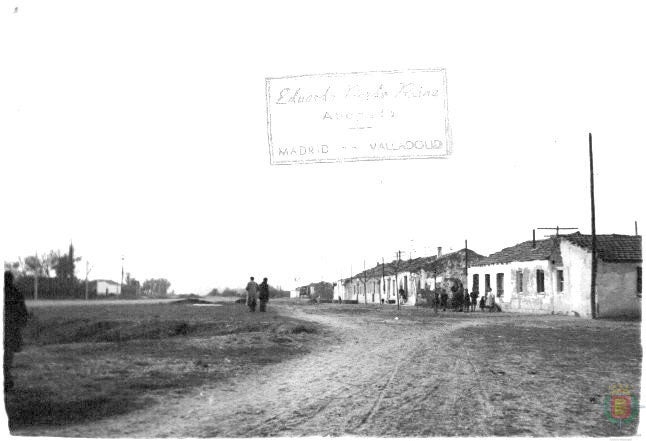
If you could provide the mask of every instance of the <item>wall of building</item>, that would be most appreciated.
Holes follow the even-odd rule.
[[[556,268],[564,270],[564,288],[563,292],[556,292],[554,299],[556,313],[575,314],[584,317],[591,317],[590,291],[591,287],[591,262],[592,256],[590,252],[565,240],[560,240],[560,251],[563,265]]]
[[[106,289],[108,295],[120,295],[120,287],[118,284],[114,284],[103,281],[97,281],[97,296],[106,295]]]
[[[641,263],[608,263],[599,261],[598,265],[597,280],[597,298],[599,317],[628,316],[641,316],[641,297],[637,295],[637,267],[641,268]]]
[[[547,260],[536,260],[532,261],[470,267],[468,272],[469,278],[468,286],[469,292],[473,292],[474,288],[473,277],[476,273],[479,277],[479,296],[483,296],[485,292],[485,275],[489,274],[491,291],[496,297],[496,301],[504,311],[529,313],[550,314],[555,310],[553,301],[556,282],[552,264]],[[544,292],[538,292],[537,279],[537,270],[542,270],[544,274]],[[497,274],[503,274],[502,295],[498,298]],[[522,292],[517,279],[518,270],[522,272]]]
[[[589,318],[591,314],[590,296],[592,255],[588,250],[577,246],[566,240],[560,240],[561,264],[546,260],[522,262],[473,267],[469,268],[469,290],[473,291],[473,275],[478,273],[480,296],[484,293],[485,275],[490,274],[492,292],[497,293],[496,274],[504,273],[503,296],[496,299],[504,311],[530,313],[538,313],[571,314]],[[637,297],[637,267],[641,267],[641,263],[610,263],[599,260],[597,274],[597,307],[600,317],[625,316],[634,316],[641,315],[641,297]],[[544,293],[538,293],[536,270],[544,270]],[[558,291],[558,270],[563,270],[563,289]],[[518,292],[517,271],[522,271],[522,291]]]

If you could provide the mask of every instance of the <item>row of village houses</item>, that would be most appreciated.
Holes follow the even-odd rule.
[[[376,266],[349,278],[338,280],[327,288],[323,282],[298,289],[294,296],[317,294],[318,298],[338,301],[366,303],[395,303],[399,289],[404,291],[399,300],[402,305],[419,305],[428,302],[428,294],[437,288],[446,290],[450,297],[457,289],[467,288],[469,292],[492,295],[503,311],[554,314],[566,314],[591,317],[592,236],[578,233],[555,236],[541,240],[530,240],[501,250],[486,257],[467,248],[442,255],[440,247],[437,255],[387,263]],[[627,316],[641,316],[641,272],[642,258],[641,235],[596,235],[597,243],[596,309],[598,317]]]

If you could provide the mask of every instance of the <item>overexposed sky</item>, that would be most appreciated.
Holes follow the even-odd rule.
[[[531,228],[558,225],[590,230],[588,132],[593,132],[598,233],[633,234],[635,219],[643,230],[642,173],[644,161],[646,109],[645,12],[639,2],[366,2],[56,1],[4,1],[0,21],[0,147],[2,154],[1,182],[5,199],[1,218],[0,248],[4,261],[56,248],[65,251],[71,238],[82,260],[76,275],[83,278],[86,258],[93,264],[92,277],[119,280],[123,254],[126,268],[135,278],[166,277],[177,292],[205,292],[214,287],[242,286],[250,275],[270,278],[270,283],[287,288],[317,280],[345,277],[383,258],[392,259],[398,249],[418,255],[462,248],[466,238],[473,249],[483,255],[531,238]],[[448,159],[270,166],[267,141],[265,78],[314,73],[421,69],[446,67],[453,153]]]

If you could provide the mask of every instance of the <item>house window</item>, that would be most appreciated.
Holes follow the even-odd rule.
[[[637,293],[638,297],[641,297],[642,289],[642,269],[641,267],[637,267],[637,285],[636,283]]]
[[[536,273],[536,278],[537,292],[540,293],[544,293],[544,271],[542,270],[537,270]]]
[[[557,270],[557,292],[563,292],[564,284],[564,274],[563,270]]]
[[[479,274],[474,274],[473,277],[472,291],[478,293],[479,291]]]
[[[522,293],[523,291],[523,272],[520,270],[516,272],[516,292],[518,293]]]
[[[485,293],[487,293],[491,291],[490,275],[489,274],[485,274]]]
[[[497,273],[496,277],[497,289],[497,296],[500,297],[503,295],[504,291],[504,274],[502,273]]]

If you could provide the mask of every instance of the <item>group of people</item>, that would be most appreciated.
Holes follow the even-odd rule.
[[[475,312],[478,306],[482,312],[486,307],[490,312],[496,310],[495,297],[491,292],[486,293],[478,300],[479,295],[477,291],[472,291],[470,294],[467,289],[459,289],[454,293],[451,304],[449,306],[449,297],[447,292],[443,290],[441,294],[435,293],[435,300],[444,311],[448,308],[452,308],[456,311],[471,312]]]
[[[269,290],[268,279],[265,277],[260,285],[257,284],[252,276],[246,287],[246,304],[248,307],[250,312],[255,312],[259,300],[259,312],[266,312],[267,304],[269,300]]]

